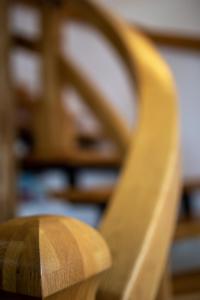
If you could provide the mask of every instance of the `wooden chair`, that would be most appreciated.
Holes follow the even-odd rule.
[[[120,180],[109,203],[99,229],[99,233],[78,221],[65,217],[50,216],[15,219],[0,225],[0,296],[4,299],[80,299],[155,299],[164,273],[175,224],[179,195],[180,180],[179,167],[179,132],[177,123],[176,100],[176,93],[172,78],[168,68],[148,40],[136,30],[132,30],[123,22],[93,2],[80,0],[74,1],[70,0],[62,3],[62,7],[55,8],[51,1],[42,1],[42,8],[46,15],[50,10],[54,19],[46,19],[50,27],[53,20],[65,18],[74,19],[80,22],[85,22],[100,30],[109,39],[123,59],[132,80],[136,79],[140,109],[139,123],[133,139],[128,136],[118,119],[114,117],[110,121],[110,114],[101,116],[123,153],[129,143],[128,152]],[[55,52],[53,56],[58,58],[57,67],[62,73],[67,75],[67,80],[76,86],[80,93],[92,102],[96,97],[99,106],[104,101],[84,79],[71,63],[54,48]],[[49,58],[48,68],[48,75],[52,84],[56,81],[51,68],[55,62]],[[47,149],[43,139],[44,133],[40,137],[41,141],[39,153],[45,159]],[[5,19],[7,0],[2,0],[0,4],[0,10]],[[168,291],[164,282],[159,297],[166,300]],[[0,43],[0,52],[6,53],[5,42]],[[1,88],[8,93],[7,78]],[[53,96],[55,91],[48,91],[49,98]],[[31,1],[35,5],[41,5],[41,1]],[[13,133],[13,127],[8,127],[9,135]],[[7,113],[10,109],[1,102]],[[7,172],[6,168],[1,166],[2,172]],[[58,143],[59,153],[63,146]],[[5,69],[3,75],[8,74]],[[47,158],[52,155],[51,150]]]
[[[14,0],[9,3],[11,4],[22,3],[35,8],[39,11],[41,18],[41,36],[36,40],[24,38],[18,34],[12,34],[12,47],[18,47],[36,53],[41,57],[42,63],[42,68],[43,89],[40,95],[36,99],[30,96],[26,89],[17,87],[14,89],[17,107],[28,110],[31,115],[31,121],[27,124],[20,124],[21,128],[31,132],[33,142],[32,153],[20,162],[23,169],[39,170],[51,167],[62,167],[69,174],[70,187],[68,190],[57,193],[50,192],[50,196],[54,195],[58,198],[62,197],[67,198],[75,202],[87,200],[89,202],[105,202],[112,193],[112,188],[107,188],[101,193],[98,188],[90,190],[79,190],[76,186],[76,174],[79,170],[85,168],[100,169],[119,169],[122,162],[121,147],[124,147],[124,139],[128,140],[129,131],[126,125],[117,114],[113,108],[97,89],[89,86],[86,93],[79,85],[78,93],[82,96],[84,101],[90,108],[100,121],[108,133],[109,138],[118,145],[119,151],[114,151],[105,153],[95,150],[81,148],[79,144],[80,140],[88,140],[94,143],[100,143],[105,139],[104,135],[99,137],[89,136],[83,132],[78,132],[70,115],[67,111],[63,109],[63,104],[61,100],[61,90],[65,84],[74,86],[78,83],[73,83],[73,72],[69,79],[64,68],[59,67],[60,63],[54,53],[59,42],[58,36],[56,33],[60,27],[60,21],[54,6],[45,8],[33,1],[28,3],[26,1]],[[89,84],[79,72],[79,78],[88,86]],[[49,46],[55,44],[55,49],[49,50]],[[48,156],[43,154],[48,152]],[[51,20],[53,20],[53,27]]]

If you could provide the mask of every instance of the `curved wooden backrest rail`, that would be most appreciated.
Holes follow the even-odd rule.
[[[127,158],[121,178],[101,224],[100,231],[109,246],[113,260],[113,264],[110,270],[105,272],[98,288],[97,300],[132,300],[151,300],[155,299],[160,281],[166,262],[175,222],[179,188],[179,132],[177,123],[176,94],[172,78],[168,68],[152,46],[137,30],[130,30],[127,25],[96,4],[86,0],[69,0],[63,2],[66,6],[62,9],[63,17],[72,18],[89,23],[101,30],[115,46],[126,64],[132,80],[136,79],[140,109],[139,122],[134,137],[129,148]],[[54,300],[75,299],[94,299],[99,274],[110,266],[110,258],[108,250],[102,239],[90,228],[70,219],[54,217],[15,220],[0,227],[0,251],[2,258],[0,266],[1,279],[0,288],[9,293],[16,293]]]
[[[150,43],[136,30],[130,30],[127,25],[90,1],[78,1],[67,1],[66,15],[81,21],[87,22],[100,29],[111,41],[115,45],[122,56],[133,78],[135,73],[138,91],[140,110],[139,124],[135,136],[134,146],[130,146],[129,152],[121,179],[110,204],[100,230],[109,245],[113,258],[113,265],[110,271],[106,273],[105,277],[100,287],[98,299],[154,299],[166,261],[175,222],[179,190],[179,136],[177,120],[176,97],[175,88],[172,77],[168,68]]]

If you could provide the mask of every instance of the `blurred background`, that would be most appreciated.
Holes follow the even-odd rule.
[[[99,121],[94,112],[81,98],[75,89],[66,84],[62,89],[60,95],[63,109],[67,117],[82,149],[89,149],[89,154],[82,152],[75,157],[69,155],[57,160],[41,163],[36,160],[35,164],[27,159],[31,154],[34,143],[33,138],[30,133],[31,113],[43,90],[44,86],[41,56],[22,47],[24,38],[29,41],[38,39],[41,34],[41,17],[37,9],[16,1],[10,11],[10,28],[15,38],[15,44],[12,48],[11,58],[12,76],[19,105],[17,120],[19,124],[18,139],[16,143],[16,152],[21,161],[18,176],[18,201],[17,211],[18,215],[29,215],[41,213],[71,214],[94,226],[98,224],[106,201],[112,194],[113,187],[117,180],[122,160],[118,152],[117,146],[105,131],[103,124]],[[139,0],[105,0],[99,1],[126,20],[132,27],[137,27],[152,40],[160,53],[170,66],[176,82],[180,112],[183,179],[183,190],[180,217],[183,226],[188,226],[185,234],[179,236],[174,244],[171,257],[172,269],[175,275],[175,287],[178,291],[184,278],[193,278],[193,289],[200,288],[195,285],[195,278],[200,278],[200,261],[199,257],[200,245],[200,134],[200,90],[199,86],[200,76],[200,1],[196,0]],[[124,65],[110,45],[98,32],[86,25],[68,22],[62,24],[59,34],[61,47],[63,55],[67,54],[77,67],[83,70],[88,79],[100,90],[106,99],[128,125],[133,134],[137,122],[138,112],[136,87],[131,84]],[[87,197],[91,200],[86,201]]]

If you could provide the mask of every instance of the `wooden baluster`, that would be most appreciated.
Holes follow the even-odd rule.
[[[0,3],[0,222],[14,216],[14,212],[15,194],[15,174],[13,146],[15,132],[14,127],[14,101],[12,101],[12,97],[9,74],[9,52],[10,42],[8,28],[8,0],[1,0]]]
[[[93,229],[79,221],[70,218],[51,216],[45,216],[41,217],[33,217],[16,219],[0,225],[0,251],[1,255],[0,266],[0,298],[7,299],[25,299],[23,300],[34,299],[63,300],[91,300],[95,299],[96,290],[101,276],[101,273],[111,266],[111,260],[110,253],[102,237]]]
[[[63,157],[70,149],[74,147],[75,141],[75,136],[73,124],[69,114],[64,107],[64,105],[61,100],[61,83],[59,79],[58,59],[59,47],[59,36],[60,32],[59,19],[59,8],[51,2],[46,1],[41,7],[42,33],[41,41],[42,57],[42,100],[35,115],[35,140],[36,154],[40,157],[54,156],[55,157]]]

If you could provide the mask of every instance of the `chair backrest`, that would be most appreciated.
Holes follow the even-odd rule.
[[[97,295],[97,299],[155,299],[160,281],[166,262],[175,222],[178,203],[179,183],[180,179],[179,168],[179,132],[177,123],[176,94],[172,77],[166,65],[148,40],[135,29],[130,30],[127,24],[115,17],[93,2],[78,0],[67,0],[56,13],[61,14],[59,20],[65,17],[90,24],[101,30],[116,48],[126,65],[132,80],[136,79],[140,109],[139,120],[133,143],[126,133],[117,117],[113,117],[114,123],[102,113],[102,119],[110,130],[123,151],[127,149],[127,145],[130,141],[128,153],[120,181],[109,204],[100,228],[100,232],[106,241],[112,255],[113,263],[109,271],[103,273]],[[3,275],[0,285],[6,298],[5,292],[50,299],[94,299],[100,278],[99,274],[110,266],[109,253],[102,239],[87,227],[69,219],[53,217],[14,220],[0,227],[0,240],[4,242],[1,271]],[[58,68],[62,69],[62,73],[67,75],[67,80],[75,85],[81,94],[91,103],[94,96],[101,100],[97,93],[83,79],[67,59],[59,55]],[[31,259],[37,262],[36,266],[32,263],[26,264]],[[51,8],[46,0],[47,11]],[[17,249],[16,253],[12,251],[13,247]],[[27,245],[35,245],[31,249]]]
[[[41,159],[47,158],[47,152],[49,157],[60,157],[69,158],[79,151],[77,143],[78,134],[73,125],[73,120],[67,112],[67,108],[63,109],[63,104],[61,100],[61,91],[65,84],[75,86],[78,92],[86,103],[101,122],[103,126],[111,137],[118,145],[122,152],[125,150],[122,146],[121,139],[127,145],[129,137],[128,128],[118,115],[115,110],[103,96],[101,92],[95,88],[86,80],[84,75],[66,60],[64,67],[60,62],[60,58],[58,54],[61,47],[59,39],[59,31],[62,24],[59,11],[59,5],[53,1],[48,3],[35,1],[28,2],[19,0],[12,0],[10,4],[22,3],[35,8],[39,11],[41,22],[41,31],[40,36],[36,40],[28,39],[17,34],[12,34],[12,39],[13,45],[37,53],[41,57],[42,67],[42,91],[39,99],[34,99],[34,104],[30,105],[30,103],[27,90],[15,89],[16,94],[19,100],[18,104],[26,107],[32,111],[33,119],[33,123],[32,127],[35,144],[34,155]]]

